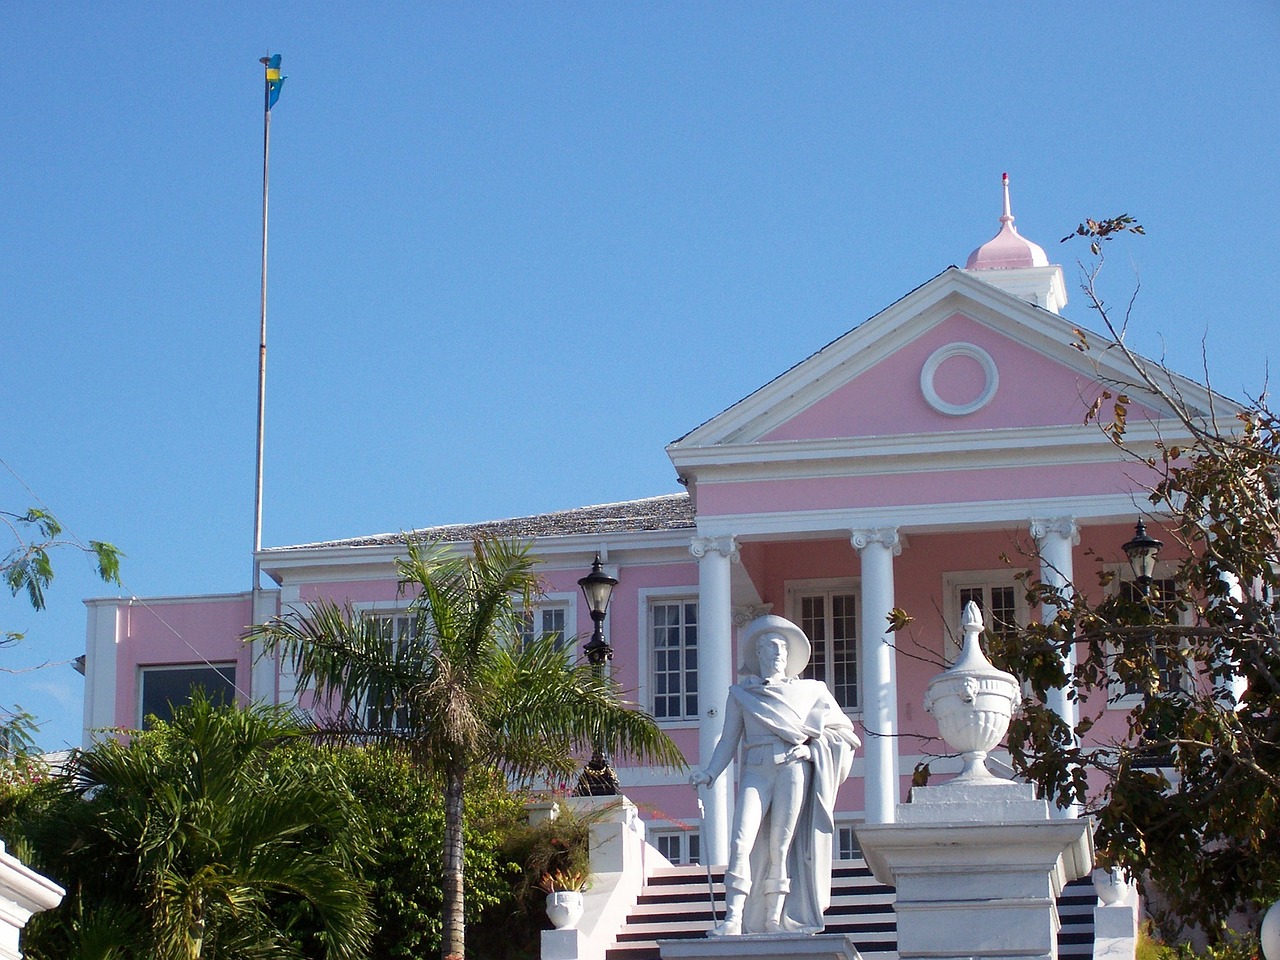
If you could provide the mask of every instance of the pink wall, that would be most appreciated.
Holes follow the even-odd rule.
[[[207,661],[216,664],[235,663],[237,688],[248,691],[251,660],[248,647],[240,640],[252,620],[251,601],[247,596],[230,596],[172,602],[163,600],[123,603],[116,662],[117,686],[115,722],[118,727],[133,728],[138,726],[140,668],[151,665],[203,664]]]
[[[398,591],[398,583],[393,577],[385,580],[367,580],[343,582],[299,583],[299,596],[302,601],[309,603],[321,600],[329,600],[340,604],[351,603],[395,602],[402,598]]]
[[[938,738],[936,723],[921,708],[928,681],[944,668],[946,593],[944,575],[968,571],[1036,569],[1033,545],[1025,527],[996,531],[910,536],[907,548],[894,561],[895,603],[913,616],[915,621],[897,636],[898,703],[902,754],[946,753],[947,749]],[[747,544],[742,551],[742,561],[765,602],[773,604],[774,611],[786,615],[786,581],[860,576],[859,556],[846,539]],[[1120,545],[1132,536],[1132,526],[1120,525],[1085,528],[1074,554],[1076,587],[1093,600],[1101,599],[1103,588],[1098,585],[1098,556],[1111,565],[1125,562]],[[1124,736],[1123,711],[1107,709],[1105,696],[1097,695],[1081,704],[1082,714],[1098,718],[1090,741],[1105,742]],[[861,808],[861,782],[851,782],[842,790],[842,807],[855,810]],[[911,770],[904,767],[899,799],[906,798]],[[1028,614],[1038,620],[1041,611],[1032,608]]]
[[[628,699],[637,701],[639,688],[640,610],[640,590],[650,588],[687,588],[690,597],[698,593],[698,565],[691,559],[687,562],[656,564],[622,564],[618,570],[619,585],[615,590],[606,623],[606,636],[616,652],[613,664],[614,674]],[[392,581],[352,581],[300,585],[300,597],[308,602],[323,598],[340,602],[395,602],[398,598],[396,582]],[[692,788],[682,786],[631,790],[628,795],[651,817],[696,818],[696,799]],[[592,627],[591,618],[577,581],[587,572],[587,568],[578,565],[571,568],[540,568],[546,593],[571,593],[575,596],[577,630],[583,640],[589,635]],[[697,729],[671,729],[669,733],[691,762],[696,762],[698,754]]]
[[[1098,395],[1099,386],[1077,372],[960,313],[955,314],[761,438],[766,441],[850,437],[889,436],[927,432],[1080,423],[1086,406]],[[921,369],[933,351],[957,341],[977,344],[989,353],[997,366],[999,377],[997,393],[982,410],[958,418],[940,413],[928,405],[920,390]],[[943,363],[934,382],[944,400],[972,400],[981,392],[981,373],[975,361],[954,357]],[[1134,405],[1129,414],[1133,420],[1152,415],[1147,408]]]
[[[1009,530],[909,536],[908,546],[894,562],[896,603],[914,616],[914,624],[898,635],[899,707],[903,754],[946,752],[921,705],[927,682],[943,668],[945,591],[944,574],[968,571],[1007,569],[1002,554],[1014,559],[1013,569],[1033,566],[1030,538],[1024,525]],[[174,602],[162,601],[125,607],[118,650],[116,723],[124,727],[137,725],[139,667],[151,664],[236,663],[238,685],[246,688],[250,667],[248,649],[239,641],[250,618],[250,604],[245,596]],[[741,563],[762,597],[778,613],[786,615],[787,581],[860,576],[858,553],[843,539],[742,543]],[[607,626],[608,637],[616,652],[614,667],[619,681],[635,700],[639,682],[640,650],[648,638],[641,635],[640,591],[646,588],[678,588],[697,595],[698,572],[695,561],[622,565]],[[1074,553],[1076,586],[1096,599],[1100,594],[1092,552],[1114,564],[1124,562],[1120,546],[1133,532],[1129,525],[1086,528]],[[696,793],[680,784],[628,791],[649,818],[696,820]],[[301,585],[301,595],[309,601],[320,597],[357,602],[396,602],[398,589],[392,580]],[[590,618],[576,582],[584,571],[576,567],[545,570],[547,592],[572,593],[577,599],[577,629],[583,636],[590,631]],[[1082,703],[1082,713],[1098,717],[1092,738],[1104,742],[1124,735],[1121,711],[1107,710],[1103,696]],[[694,765],[698,758],[697,731],[684,725],[669,732]],[[862,809],[862,780],[856,777],[842,788],[840,810]],[[899,796],[905,799],[911,770],[905,765]]]

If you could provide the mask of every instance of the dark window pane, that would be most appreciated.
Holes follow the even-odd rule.
[[[235,693],[235,665],[225,665],[216,667],[206,666],[176,668],[144,669],[142,676],[142,707],[143,723],[150,715],[164,721],[172,720],[174,707],[189,703],[194,689],[202,689],[213,704],[225,704],[232,701]]]

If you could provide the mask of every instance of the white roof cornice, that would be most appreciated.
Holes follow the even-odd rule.
[[[848,476],[1009,467],[1025,467],[1117,462],[1123,456],[1097,425],[1075,425],[957,431],[896,436],[721,444],[713,447],[668,450],[677,471],[696,468],[699,479],[714,482],[841,475]],[[1185,444],[1184,431],[1177,421],[1133,421],[1126,432],[1126,447],[1131,454],[1155,455],[1157,442]]]
[[[685,561],[692,562],[688,544],[696,532],[692,526],[656,531],[635,531],[519,538],[534,542],[543,573],[564,566],[586,566],[597,552],[603,552],[610,562],[628,564]],[[404,543],[369,546],[338,545],[322,547],[271,548],[257,554],[263,569],[277,583],[362,581],[395,579],[395,561],[406,556]],[[471,543],[448,543],[451,549],[470,551]]]

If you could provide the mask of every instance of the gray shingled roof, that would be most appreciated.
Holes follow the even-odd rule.
[[[678,493],[630,501],[583,507],[543,514],[498,520],[430,527],[410,531],[407,535],[413,539],[464,542],[479,538],[533,539],[546,537],[686,529],[695,527],[694,511],[688,493]],[[386,533],[346,539],[272,548],[265,552],[336,547],[356,547],[390,545],[404,542],[406,533]]]

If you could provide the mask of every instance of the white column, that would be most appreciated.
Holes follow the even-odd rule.
[[[88,600],[85,658],[85,682],[83,716],[82,747],[89,750],[103,735],[102,731],[118,726],[116,715],[117,681],[117,656],[118,644],[128,612],[128,600]]]
[[[699,630],[698,634],[699,724],[699,764],[705,768],[722,733],[724,711],[733,677],[730,563],[739,557],[733,537],[694,537],[691,543],[691,552],[699,560]],[[735,765],[731,763],[723,775],[701,793],[705,806],[701,855],[711,864],[727,864],[729,852],[729,834],[732,820]]]
[[[304,691],[298,687],[297,675],[288,659],[277,659],[278,671],[275,687],[277,703],[299,709]],[[279,608],[281,616],[305,612],[305,604],[301,598],[300,587],[295,583],[282,585],[279,595]]]
[[[1230,670],[1230,676],[1218,701],[1225,709],[1233,711],[1238,710],[1247,691],[1248,681],[1239,668],[1239,664],[1224,657],[1222,665]],[[1219,578],[1225,586],[1230,597],[1237,606],[1243,602],[1244,596],[1238,576],[1228,571],[1220,571]]]
[[[864,791],[866,823],[893,823],[899,798],[898,715],[894,635],[888,631],[888,617],[894,606],[893,557],[901,553],[902,545],[896,528],[851,530],[851,542],[861,555],[861,606],[858,626],[863,648],[864,677],[862,682],[865,767]]]
[[[272,705],[279,703],[279,660],[276,654],[265,654],[261,642],[254,642],[252,646],[249,685],[249,695],[255,703]],[[279,590],[252,590],[252,620],[254,625],[262,625],[280,612]]]
[[[1073,595],[1073,546],[1079,543],[1079,529],[1073,516],[1047,519],[1032,519],[1029,525],[1031,534],[1037,544],[1041,559],[1040,580],[1047,585],[1056,587],[1068,601]],[[1073,685],[1069,680],[1065,687],[1050,691],[1047,704],[1073,731],[1078,721],[1078,704],[1071,694]],[[1069,678],[1073,675],[1077,662],[1074,644],[1069,647],[1063,659],[1063,667]],[[1078,804],[1065,808],[1053,805],[1050,814],[1056,818],[1070,818],[1080,815]],[[1057,608],[1050,604],[1041,604],[1041,622],[1047,625],[1057,617]]]

